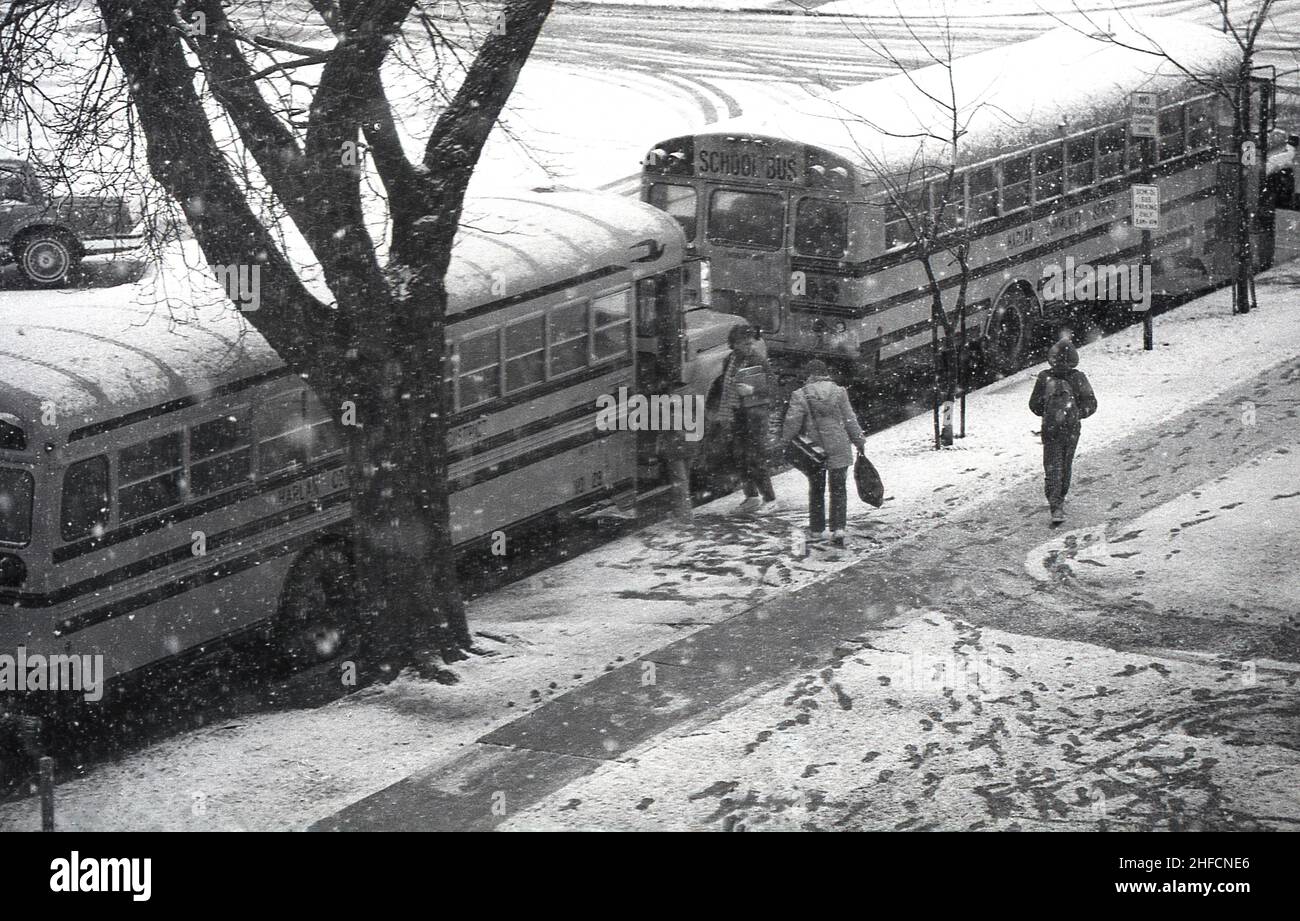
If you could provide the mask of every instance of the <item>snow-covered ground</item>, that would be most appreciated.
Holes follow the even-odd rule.
[[[500,830],[958,830],[1209,829],[1245,831],[1300,823],[1300,766],[1287,746],[1286,680],[1246,682],[1241,674],[1210,664],[1189,663],[971,626],[954,616],[908,611],[855,642],[842,659],[756,696],[719,719],[711,714],[687,722],[504,821]]]
[[[881,510],[851,507],[849,550],[796,558],[791,553],[791,534],[804,521],[804,480],[793,471],[774,479],[787,510],[761,519],[728,516],[733,497],[699,509],[693,527],[657,524],[472,602],[470,622],[492,654],[453,666],[462,682],[450,686],[404,677],[385,687],[368,689],[317,709],[253,714],[169,739],[65,784],[59,789],[58,824],[67,829],[301,828],[415,771],[451,761],[478,737],[594,676],[767,599],[828,576],[900,540],[943,525],[946,518],[1021,488],[1038,495],[1040,449],[1026,405],[1035,367],[971,396],[968,438],[951,451],[931,451],[929,417],[919,417],[869,438],[868,452],[882,472],[889,497]],[[1089,420],[1080,449],[1080,465],[1094,452],[1143,431],[1300,354],[1300,289],[1285,267],[1273,273],[1291,284],[1260,284],[1261,309],[1245,316],[1230,317],[1227,292],[1217,292],[1156,319],[1156,351],[1144,354],[1138,328],[1083,346],[1082,363],[1100,397],[1101,409]],[[35,828],[39,819],[34,799],[0,806],[0,829]],[[952,628],[939,624],[936,643]],[[1080,648],[1078,656],[1103,654]]]
[[[1218,621],[1229,615],[1237,620],[1267,624],[1290,623],[1300,630],[1300,573],[1294,555],[1300,511],[1300,427],[1295,406],[1243,407],[1239,411],[1256,426],[1259,413],[1272,414],[1293,436],[1268,452],[1126,524],[1122,529],[1088,528],[1068,532],[1034,550],[1026,560],[1028,573],[1041,580],[1068,578],[1093,595],[1166,613]]]

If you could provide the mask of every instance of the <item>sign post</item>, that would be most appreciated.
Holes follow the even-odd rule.
[[[1129,130],[1130,138],[1143,146],[1143,183],[1132,185],[1132,225],[1142,232],[1142,266],[1151,266],[1153,243],[1152,230],[1159,230],[1159,188],[1153,183],[1156,154],[1156,141],[1159,129],[1159,94],[1152,92],[1135,92],[1130,95]],[[1153,350],[1153,323],[1150,309],[1143,312],[1143,346],[1146,351]]]

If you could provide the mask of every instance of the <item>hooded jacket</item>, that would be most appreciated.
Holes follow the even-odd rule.
[[[832,469],[848,467],[853,463],[853,445],[862,446],[865,442],[864,435],[850,403],[846,389],[827,379],[814,377],[803,387],[793,392],[782,430],[782,443],[788,443],[801,433],[816,441],[827,453],[827,466]]]
[[[1096,412],[1098,406],[1096,397],[1086,376],[1077,367],[1079,360],[1077,349],[1068,340],[1061,340],[1051,347],[1048,357],[1049,368],[1039,374],[1029,401],[1029,409],[1037,416],[1043,416],[1048,378],[1055,378],[1066,382],[1073,390],[1080,418],[1087,418]]]

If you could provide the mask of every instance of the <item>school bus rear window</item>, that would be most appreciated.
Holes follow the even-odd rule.
[[[128,520],[173,506],[181,501],[183,477],[181,432],[174,432],[124,449],[119,453],[118,468],[118,493],[119,513],[121,520]]]
[[[75,540],[91,535],[97,527],[106,527],[109,521],[110,507],[109,469],[106,455],[99,455],[72,464],[65,473],[61,500],[60,535],[65,542]]]

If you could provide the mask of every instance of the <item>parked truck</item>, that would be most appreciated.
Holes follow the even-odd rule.
[[[60,287],[66,285],[81,260],[86,256],[111,254],[136,249],[143,241],[143,231],[139,213],[123,197],[110,195],[75,195],[56,197],[48,193],[29,162],[22,159],[0,159],[0,263],[15,262],[19,270],[31,284],[42,287]]]

